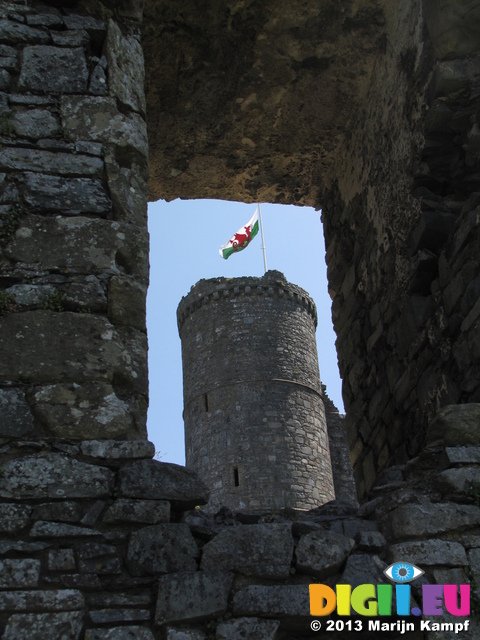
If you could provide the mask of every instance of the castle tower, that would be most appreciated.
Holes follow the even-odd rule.
[[[238,510],[268,511],[285,508],[311,509],[335,498],[315,337],[317,318],[314,302],[304,290],[286,281],[284,275],[277,271],[269,271],[262,277],[220,278],[199,281],[181,301],[177,311],[178,327],[182,345],[186,466],[195,470],[211,490],[210,508],[215,509],[222,505]]]

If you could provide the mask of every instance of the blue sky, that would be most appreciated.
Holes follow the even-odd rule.
[[[176,200],[170,203],[159,201],[149,205],[150,257],[151,264],[150,283],[147,301],[147,323],[149,342],[150,403],[147,428],[149,437],[162,461],[185,464],[184,449],[181,347],[176,321],[176,311],[179,301],[199,279],[217,277],[262,276],[264,271],[260,232],[245,250],[223,261],[219,254],[219,248],[243,225],[247,223],[255,212],[256,205],[214,200]],[[343,407],[331,315],[331,301],[327,291],[324,241],[320,213],[312,208],[261,204],[268,268],[283,272],[289,281],[304,288],[315,301],[318,313],[317,342],[321,380],[327,387],[327,393],[342,413]]]

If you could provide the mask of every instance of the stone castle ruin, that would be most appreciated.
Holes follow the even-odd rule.
[[[2,1],[0,7],[0,639],[49,638],[67,640],[237,640],[299,640],[310,637],[309,583],[380,584],[387,564],[404,558],[426,571],[411,587],[416,606],[422,607],[421,582],[472,585],[469,638],[480,637],[475,605],[480,581],[480,366],[480,174],[479,169],[480,9],[476,0],[226,0],[222,2],[113,0]],[[325,396],[323,402],[329,425],[336,501],[306,511],[273,509],[268,514],[194,509],[209,502],[209,490],[191,469],[155,461],[145,427],[148,393],[145,298],[148,281],[147,200],[181,198],[265,201],[322,208],[332,309],[346,412],[345,426]],[[433,640],[457,637],[453,633],[419,628],[406,637]],[[210,397],[211,387],[193,390],[193,377],[186,390]],[[348,481],[348,456],[353,468],[355,492]],[[212,435],[193,422],[201,440]],[[195,308],[189,321],[212,308]],[[285,473],[287,460],[278,460],[278,474]],[[384,638],[402,635],[394,628]]]

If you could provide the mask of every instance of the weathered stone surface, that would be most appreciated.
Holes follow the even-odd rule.
[[[40,560],[28,559],[16,560],[18,559],[6,559],[0,561],[0,589],[24,589],[30,587],[34,587],[38,586],[41,565]]]
[[[47,173],[65,176],[72,175],[101,176],[103,168],[103,161],[99,158],[82,155],[76,155],[58,152],[54,153],[49,151],[12,147],[3,150],[0,160],[0,168],[8,170]],[[99,183],[91,183],[82,181],[81,186],[86,190],[92,184],[92,188],[96,188],[97,192],[103,196],[103,200],[108,200]],[[35,182],[38,198],[38,189],[44,176],[40,180],[28,175],[27,180],[30,199],[32,186]],[[75,192],[72,188],[79,183],[68,183],[71,187],[70,196],[71,201],[76,196],[81,196],[81,191],[79,187]],[[52,190],[52,196],[55,192],[55,186],[61,182],[50,180],[46,183]]]
[[[156,625],[187,621],[191,622],[224,614],[228,607],[228,599],[233,581],[233,574],[219,571],[204,571],[192,573],[178,573],[162,576],[159,581],[159,587],[155,618]]]
[[[85,92],[87,88],[88,72],[83,48],[70,49],[39,45],[41,46],[28,46],[24,48],[22,69],[19,81],[19,85],[21,89],[44,93],[52,92],[69,93]]]
[[[97,35],[103,36],[106,29],[106,26],[104,22],[90,15],[80,15],[72,13],[71,15],[64,16],[63,21],[68,30],[75,30],[84,29],[92,36]]]
[[[29,406],[26,402],[24,392],[19,389],[0,389],[0,436],[10,436],[19,437],[28,433],[34,429],[34,420]]]
[[[444,0],[440,2],[433,0],[428,0],[425,4],[425,15],[429,33],[434,47],[435,53],[438,58],[459,57],[479,50],[478,37],[478,30],[480,26],[480,11],[477,5],[469,0]]]
[[[433,442],[436,440],[443,440],[444,444],[451,447],[462,445],[475,445],[480,444],[480,403],[471,403],[469,404],[447,406],[441,409],[430,424],[427,433],[427,442]]]
[[[54,637],[63,640],[79,640],[83,623],[83,612],[79,611],[71,611],[62,613],[24,614],[14,614],[9,619],[3,636],[3,640],[41,640],[48,637]]]
[[[116,325],[124,325],[131,326],[144,332],[146,324],[146,297],[147,291],[145,286],[131,278],[121,277],[116,276],[110,279],[108,291],[108,316],[112,323]]]
[[[237,571],[245,575],[274,578],[285,578],[289,576],[293,552],[293,539],[291,529],[291,524],[258,524],[222,529],[212,541],[203,546],[201,566],[202,570],[230,570]]]
[[[147,158],[147,139],[146,126],[142,117],[134,113],[127,115],[120,113],[113,98],[93,97],[63,97],[61,104],[62,121],[65,133],[71,140],[90,140],[110,143],[122,148],[130,148],[138,152],[143,158]]]
[[[66,522],[79,522],[82,516],[82,509],[79,503],[67,500],[60,502],[52,502],[40,504],[35,506],[33,511],[32,518],[34,520],[44,520]]]
[[[48,567],[49,571],[56,571],[71,572],[75,571],[76,567],[75,559],[73,549],[60,549],[49,551],[48,558]]]
[[[0,40],[3,42],[7,42],[12,44],[31,43],[45,43],[49,41],[49,36],[47,32],[20,23],[7,20],[0,20]]]
[[[52,433],[60,437],[80,439],[102,436],[109,438],[126,436],[133,428],[133,420],[128,405],[117,397],[111,385],[99,382],[82,384],[62,384],[50,385],[36,388],[33,398],[33,409],[36,417],[44,423]]]
[[[144,76],[143,53],[142,48],[138,40],[132,36],[128,37],[124,36],[115,22],[110,20],[108,24],[108,30],[106,44],[109,78],[110,93],[115,96],[118,100],[135,111],[145,113]]]
[[[146,169],[143,165],[133,161],[130,167],[120,167],[111,153],[105,154],[105,164],[107,172],[109,190],[116,215],[118,220],[129,220],[134,222],[139,225],[144,225],[146,220],[147,212],[146,194],[147,190],[147,173]]]
[[[131,534],[127,554],[126,563],[131,574],[136,576],[151,575],[158,573],[163,573],[185,571],[193,571],[197,569],[198,548],[188,526],[183,524],[160,524],[143,528]]]
[[[104,318],[87,314],[63,313],[40,310],[0,317],[0,379],[16,379],[20,376],[23,380],[37,383],[54,383],[59,380],[79,383],[84,381],[101,380],[110,382],[114,372],[122,370],[122,363],[133,372],[136,363],[127,362],[129,358],[124,346],[113,326]],[[55,349],[52,349],[52,339],[55,339]],[[136,375],[138,380],[140,370]]]
[[[85,47],[89,42],[89,38],[88,34],[85,30],[81,29],[79,30],[75,30],[64,32],[63,31],[57,32],[52,31],[52,39],[54,44],[61,47]]]
[[[389,560],[392,562],[399,562],[403,559],[413,564],[426,565],[463,566],[467,565],[467,558],[465,550],[462,545],[456,542],[452,542],[440,540],[427,540],[423,541],[410,542],[391,545],[389,549]]]
[[[24,180],[24,195],[27,202],[33,209],[45,211],[61,212],[67,215],[78,215],[84,213],[94,213],[105,216],[111,209],[111,203],[100,181],[88,178],[62,178],[41,173],[26,173]],[[96,164],[101,166],[103,161],[97,160]],[[42,167],[38,164],[38,170],[42,171]],[[88,157],[88,163],[92,158]]]
[[[221,623],[217,626],[216,633],[216,640],[240,640],[247,638],[250,640],[275,640],[277,637],[277,631],[281,623],[276,620],[263,620],[259,618],[239,618],[237,619]]]
[[[380,532],[376,531],[360,531],[355,537],[355,541],[359,550],[366,550],[372,552],[379,552],[383,550],[386,545],[386,541],[384,537]]]
[[[16,534],[28,524],[32,510],[31,506],[26,506],[14,504],[2,503],[0,505],[0,534]]]
[[[12,551],[17,552],[24,554],[30,554],[39,552],[49,548],[51,546],[49,543],[37,542],[32,542],[16,541],[11,539],[9,540],[0,540],[0,555],[4,555]]]
[[[39,264],[44,269],[76,271],[82,273],[97,273],[102,270],[113,275],[118,275],[128,270],[129,274],[136,274],[145,282],[149,274],[144,261],[148,254],[148,236],[136,229],[133,236],[133,230],[126,225],[115,222],[81,216],[77,217],[45,216],[29,215],[23,217],[14,237],[4,250],[5,254],[13,260],[29,264]]]
[[[468,464],[480,464],[480,446],[464,447],[445,447],[445,454],[446,464],[450,466]]]
[[[468,553],[468,561],[470,569],[471,575],[473,579],[475,586],[475,590],[477,597],[480,595],[480,548],[473,548]]]
[[[383,522],[383,527],[389,540],[395,541],[405,539],[429,537],[451,531],[460,531],[480,525],[480,508],[472,505],[464,505],[449,503],[433,503],[425,500],[420,503],[402,505],[390,512]]]
[[[81,451],[86,456],[97,458],[104,460],[132,460],[136,458],[152,458],[155,453],[155,445],[151,442],[147,440],[121,441],[115,440],[85,440],[81,445]]]
[[[94,498],[110,494],[115,476],[110,470],[83,463],[62,454],[49,453],[23,457],[10,460],[3,464],[2,482],[0,486],[0,496],[4,498],[27,499],[40,499],[48,497],[57,498]]]
[[[104,629],[100,628],[96,629],[88,629],[85,634],[85,640],[154,640],[154,637],[152,633],[148,628],[140,626],[130,626],[113,627],[109,629]]]
[[[83,596],[80,591],[74,590],[41,590],[37,591],[18,591],[0,592],[0,610],[15,611],[37,611],[41,612],[54,611],[67,611],[82,610],[85,604]]]
[[[178,629],[170,627],[166,627],[166,636],[167,640],[206,640],[207,636],[202,630],[198,629]]]
[[[185,509],[192,508],[198,505],[205,504],[208,500],[208,490],[194,472],[175,464],[161,462],[154,460],[145,460],[125,466],[119,473],[119,494],[124,497],[168,500]]]
[[[299,571],[316,575],[319,579],[333,574],[339,570],[352,550],[355,544],[353,539],[346,537],[341,534],[323,531],[314,531],[301,537],[296,549],[297,567]]]
[[[277,585],[271,586],[255,585],[243,587],[234,595],[233,606],[234,616],[256,616],[272,618],[291,618],[295,619],[309,617],[310,611],[309,589],[308,584],[303,585]]]
[[[25,138],[32,138],[36,140],[40,138],[46,138],[57,135],[60,131],[60,126],[56,119],[47,109],[31,109],[28,111],[24,111],[20,113],[16,113],[12,120],[12,125],[13,129],[18,136]]]
[[[445,470],[438,475],[438,487],[441,492],[448,494],[468,494],[471,483],[479,485],[480,483],[480,467],[475,467],[467,466],[465,467],[459,467]]]
[[[89,616],[94,624],[112,624],[126,622],[135,622],[150,621],[150,611],[143,609],[124,609],[126,608],[117,610],[113,609],[95,610],[89,612]]]
[[[107,76],[106,73],[107,61],[105,56],[102,57],[95,67],[92,73],[90,78],[89,89],[89,94],[96,96],[104,96],[108,94]]]
[[[30,535],[33,538],[62,538],[60,539],[75,537],[90,537],[101,536],[101,533],[92,529],[68,524],[42,521],[36,521],[31,530]]]
[[[377,555],[357,554],[353,554],[347,559],[346,566],[339,583],[352,585],[352,588],[361,584],[377,584],[385,581],[385,577],[383,571],[387,566]]]
[[[166,523],[170,521],[170,503],[166,501],[155,500],[127,499],[118,499],[108,508],[103,517],[103,523],[109,523],[132,522],[147,524],[151,524]]]

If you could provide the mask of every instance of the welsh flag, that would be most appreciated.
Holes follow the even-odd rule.
[[[258,213],[258,208],[249,222],[235,233],[227,243],[220,247],[219,252],[221,257],[226,259],[233,253],[241,251],[248,246],[248,245],[258,233],[259,228]]]

